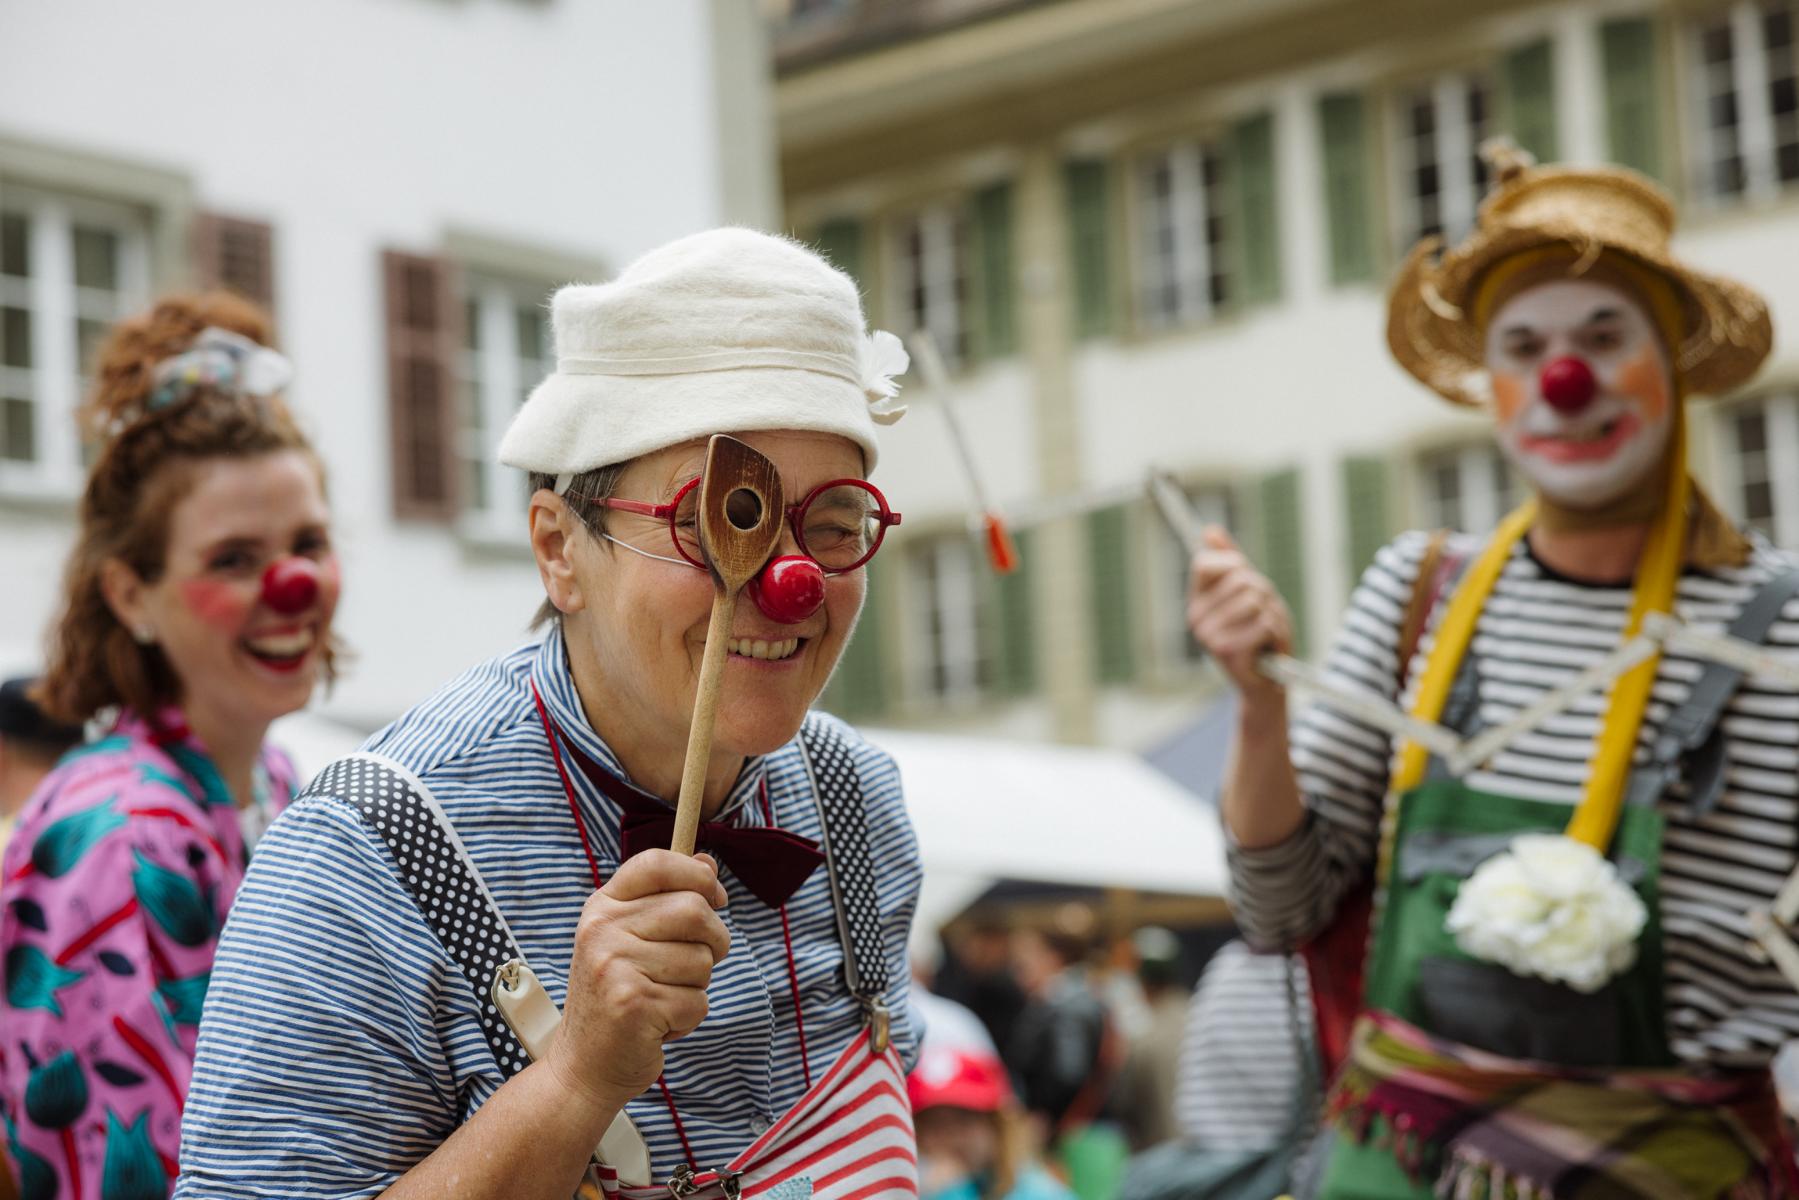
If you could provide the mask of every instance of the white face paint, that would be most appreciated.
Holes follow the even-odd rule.
[[[1643,485],[1662,460],[1672,427],[1674,398],[1667,357],[1647,311],[1632,294],[1598,281],[1553,280],[1524,289],[1504,303],[1487,326],[1486,361],[1492,380],[1498,440],[1505,455],[1543,497],[1568,509],[1601,508]],[[1544,399],[1540,375],[1545,365],[1568,356],[1586,363],[1597,383],[1594,399],[1576,412],[1559,411]]]

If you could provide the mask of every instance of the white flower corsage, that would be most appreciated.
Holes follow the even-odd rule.
[[[1620,877],[1615,866],[1590,846],[1563,835],[1534,834],[1516,837],[1508,850],[1486,861],[1462,885],[1445,923],[1462,950],[1473,957],[1502,965],[1518,975],[1539,977],[1587,993],[1594,992],[1635,963],[1638,938],[1647,920],[1647,910],[1635,891]]]
[[[861,384],[867,397],[871,417],[877,424],[890,425],[906,413],[907,406],[896,401],[900,388],[894,377],[906,373],[911,360],[900,338],[885,330],[878,330],[865,336],[861,351]]]

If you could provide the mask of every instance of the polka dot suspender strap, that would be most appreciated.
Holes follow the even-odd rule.
[[[316,776],[303,795],[328,795],[350,805],[387,846],[402,885],[409,892],[422,917],[465,977],[477,1000],[479,1021],[504,1079],[528,1066],[529,1058],[489,996],[490,985],[500,965],[523,957],[504,919],[440,804],[407,768],[375,754],[357,753],[333,762]]]
[[[892,981],[892,967],[887,953],[875,887],[876,874],[866,829],[866,811],[859,779],[848,743],[827,723],[809,719],[802,728],[800,742],[824,837],[825,860],[841,940],[845,949],[845,977],[850,989],[863,1005],[875,1053],[885,1052],[890,1039],[890,1014],[884,1001]]]

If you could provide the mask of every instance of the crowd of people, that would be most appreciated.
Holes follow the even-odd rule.
[[[545,597],[527,643],[465,671],[305,782],[267,734],[350,661],[333,625],[341,581],[322,462],[284,396],[293,374],[262,311],[227,295],[173,296],[117,325],[99,350],[84,416],[92,453],[42,677],[0,687],[0,793],[8,834],[0,869],[0,1106],[11,1184],[28,1200],[413,1196],[1033,1200],[1205,1197],[1789,1197],[1799,1188],[1768,1065],[1799,1027],[1790,984],[1745,948],[1744,912],[1773,903],[1799,844],[1791,688],[1673,651],[1653,654],[1468,771],[1329,705],[1297,711],[1259,664],[1293,639],[1279,592],[1220,530],[1193,562],[1188,622],[1241,696],[1222,797],[1239,927],[1189,997],[1172,934],[1148,928],[1103,956],[1065,925],[974,925],[917,985],[905,957],[923,869],[892,759],[813,707],[858,619],[869,563],[901,517],[871,478],[907,359],[896,338],[867,329],[856,284],[796,241],[720,228],[654,249],[606,284],[563,287],[552,300],[557,360],[506,431],[499,457],[532,484],[523,530]],[[1413,532],[1385,547],[1364,576],[1324,666],[1334,683],[1466,736],[1509,720],[1665,612],[1749,642],[1799,646],[1799,564],[1731,524],[1688,475],[1685,404],[1750,379],[1773,337],[1761,299],[1672,256],[1673,208],[1648,180],[1616,169],[1542,168],[1501,152],[1477,229],[1458,247],[1420,246],[1390,295],[1388,343],[1400,365],[1452,402],[1481,405],[1533,497],[1488,537]],[[721,604],[720,521],[774,538],[734,608]],[[722,433],[768,492],[707,486]],[[676,795],[698,799],[694,825],[677,821]]]

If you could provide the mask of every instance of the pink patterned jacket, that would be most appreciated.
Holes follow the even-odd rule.
[[[248,856],[236,806],[206,752],[171,711],[152,724],[128,712],[107,737],[66,755],[27,803],[0,864],[0,954],[4,955],[4,1002],[0,1004],[0,1115],[23,1196],[50,1200],[130,1200],[167,1195],[176,1175],[182,1110],[217,938],[244,874]],[[284,754],[265,744],[260,771],[275,809],[286,806],[297,787],[293,767]]]

